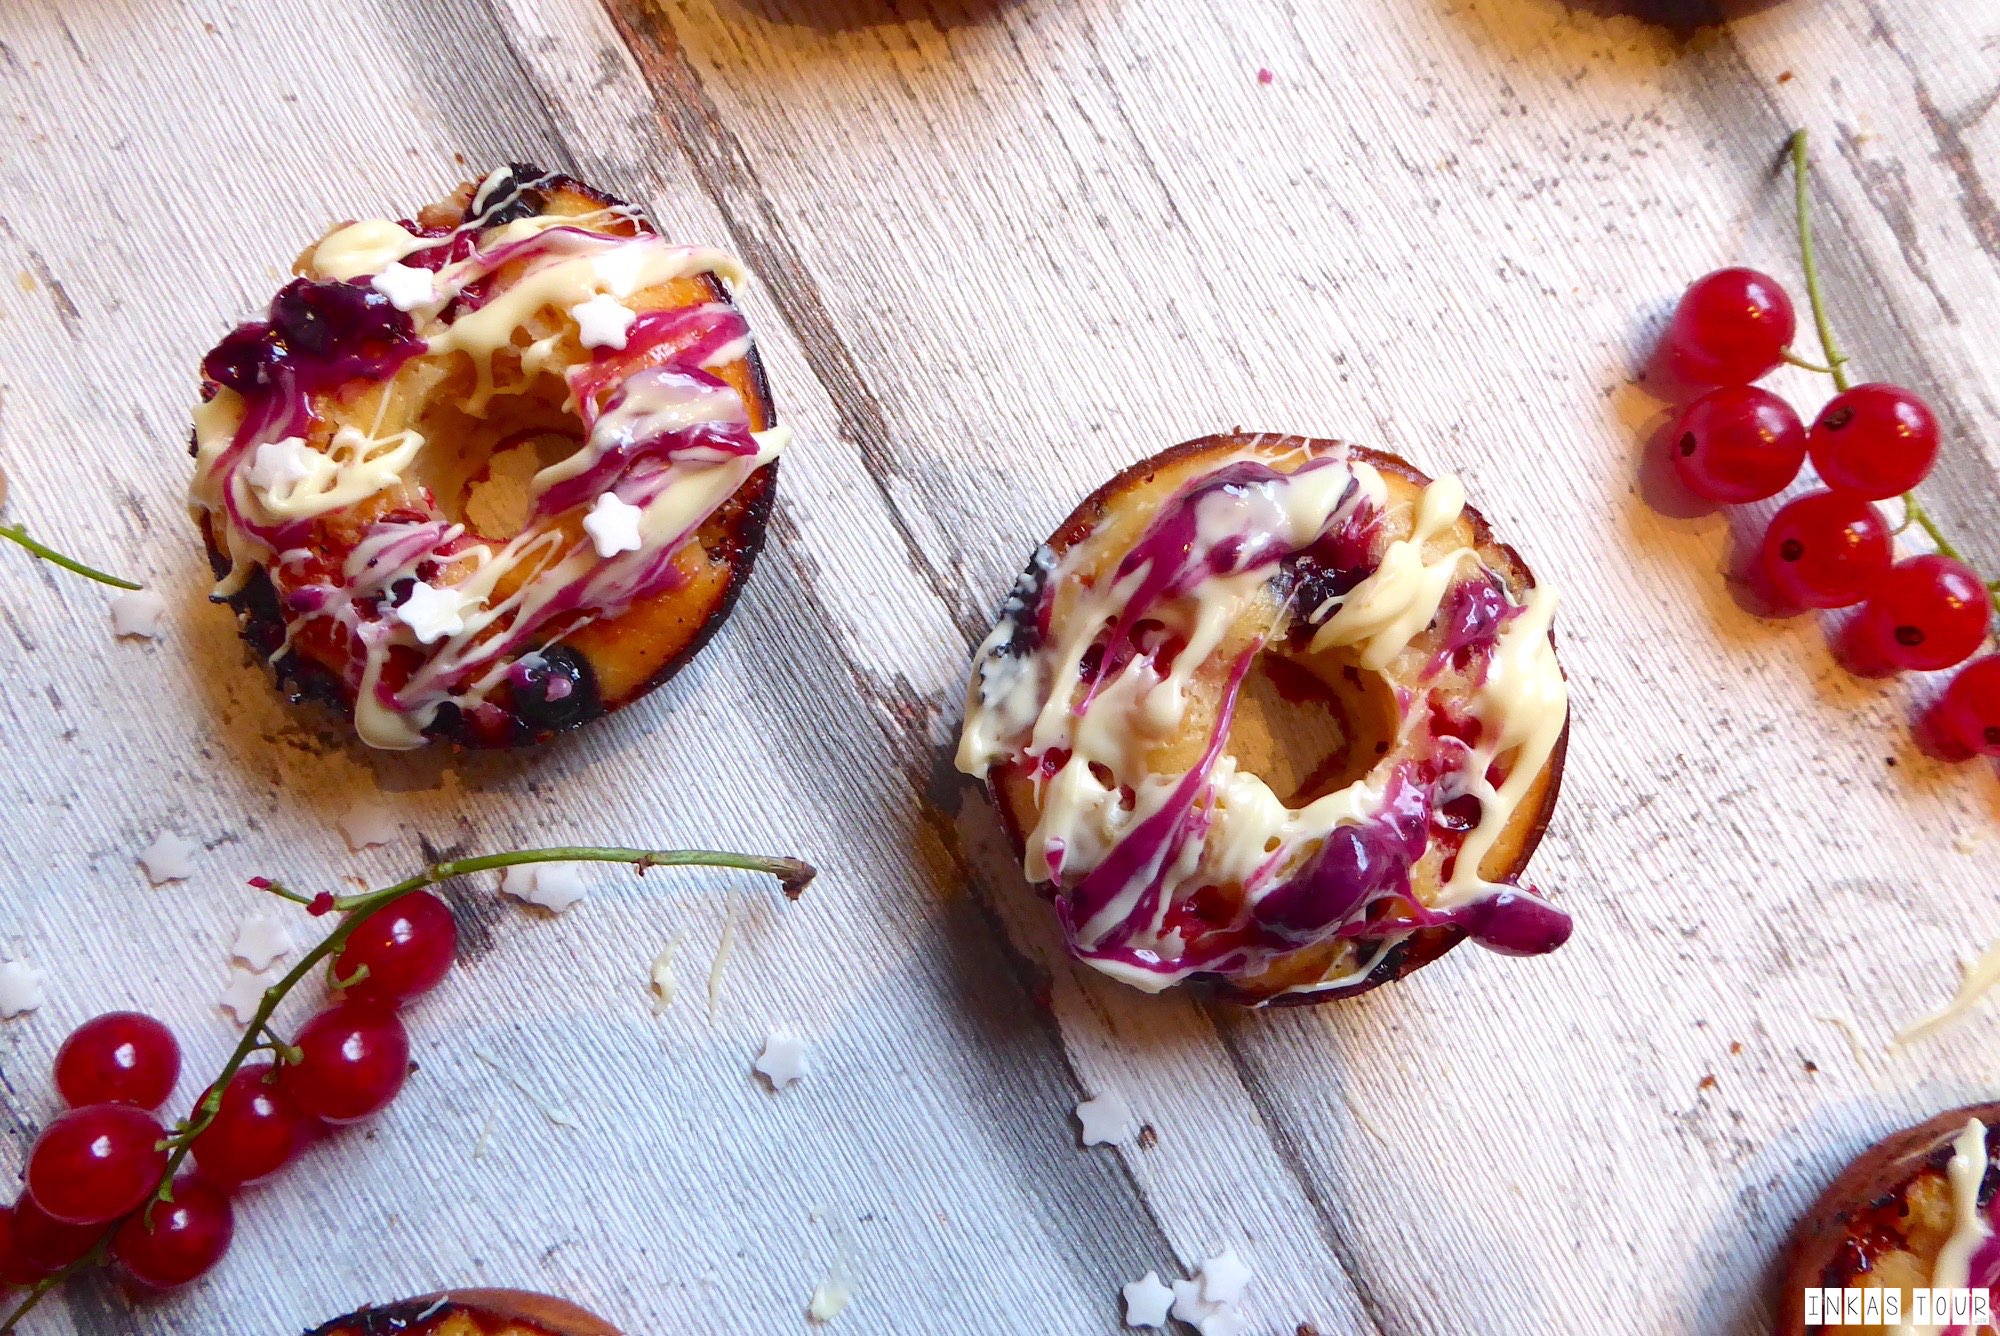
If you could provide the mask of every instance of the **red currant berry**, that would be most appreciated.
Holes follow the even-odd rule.
[[[1938,450],[1938,425],[1929,407],[1911,392],[1891,385],[1870,383],[1853,387],[1829,400],[1810,429],[1808,443],[1814,466],[1829,487],[1878,500],[1910,491],[1929,474]]]
[[[1806,432],[1797,414],[1783,399],[1753,386],[1730,386],[1710,391],[1681,410],[1667,434],[1672,460],[1685,486],[1698,497],[1715,503],[1738,504],[1767,498],[1782,490],[1797,476],[1806,456]]]
[[[285,1099],[272,1075],[272,1063],[262,1062],[242,1066],[223,1089],[216,1116],[193,1141],[191,1155],[204,1177],[227,1188],[257,1182],[272,1175],[289,1163],[312,1138],[311,1122]]]
[[[229,1197],[219,1188],[192,1174],[182,1174],[173,1181],[173,1199],[136,1213],[119,1227],[112,1244],[112,1255],[132,1279],[149,1290],[169,1290],[191,1282],[211,1270],[228,1250],[233,1234],[233,1213]]]
[[[1865,677],[1887,676],[1902,670],[1933,671],[1950,667],[1973,655],[1984,637],[1991,609],[1986,590],[1975,573],[1961,562],[1930,553],[1894,564],[1844,631],[1838,648],[1849,671]]]
[[[1962,762],[1975,756],[2000,757],[2000,654],[1990,654],[1973,661],[1959,671],[1923,718],[1918,733],[1927,746],[1942,759]]]
[[[1666,333],[1669,364],[1677,375],[1693,385],[1745,385],[1762,377],[1779,365],[1796,332],[1797,322],[1792,302],[1775,279],[1746,267],[1715,271],[1693,283],[1682,296]]]
[[[0,1293],[4,1293],[5,1287],[31,1285],[39,1278],[34,1269],[18,1255],[14,1242],[13,1207],[0,1205]]]
[[[373,912],[357,925],[331,965],[335,982],[352,979],[365,968],[360,980],[340,987],[344,1000],[396,1004],[436,987],[447,974],[456,956],[456,924],[449,909],[437,895],[419,890]]]
[[[46,1128],[29,1154],[25,1180],[35,1202],[53,1218],[67,1224],[102,1225],[128,1213],[146,1199],[158,1185],[168,1157],[160,1145],[164,1132],[155,1116],[127,1104],[96,1104],[64,1113]]]
[[[1779,509],[1764,535],[1756,559],[1756,568],[1774,598],[1784,610],[1847,607],[1864,599],[1890,566],[1893,558],[1893,541],[1886,521],[1871,503],[1853,494],[1821,491],[1801,496]]]
[[[70,1225],[54,1220],[24,1191],[12,1209],[10,1254],[0,1261],[0,1281],[30,1285],[83,1257],[104,1234],[103,1227]]]
[[[155,1110],[169,1097],[178,1078],[182,1058],[176,1039],[163,1023],[145,1014],[114,1011],[85,1022],[66,1039],[54,1061],[55,1084],[65,1101],[74,1108],[97,1103],[122,1103]]]
[[[282,1070],[280,1089],[298,1109],[330,1124],[355,1122],[383,1109],[397,1096],[409,1073],[409,1041],[402,1023],[394,1011],[377,1003],[339,1003],[313,1016],[294,1038],[302,1060]]]

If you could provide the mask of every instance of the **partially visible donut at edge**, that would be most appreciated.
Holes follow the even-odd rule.
[[[474,748],[532,745],[639,699],[684,666],[726,620],[763,544],[787,430],[778,426],[762,365],[730,289],[747,275],[722,251],[668,245],[636,209],[573,178],[518,164],[461,187],[411,220],[344,223],[306,249],[264,318],[238,327],[204,358],[190,503],[219,582],[214,597],[236,609],[244,638],[295,700],[318,699],[347,714],[369,746],[406,750],[436,739]]]
[[[306,1336],[621,1336],[609,1323],[571,1302],[543,1294],[507,1289],[462,1289],[362,1309],[316,1327]]]
[[[1437,481],[1392,455],[1353,445],[1284,435],[1233,433],[1189,441],[1126,469],[1085,499],[1029,562],[986,642],[977,651],[957,764],[986,783],[1025,872],[1053,904],[1071,952],[1087,963],[1151,992],[1186,981],[1213,986],[1223,997],[1248,1005],[1304,1004],[1351,996],[1414,972],[1469,936],[1508,954],[1543,954],[1566,940],[1569,919],[1518,881],[1551,819],[1559,791],[1568,738],[1567,684],[1554,656],[1553,596],[1540,590],[1520,554],[1497,540],[1454,479]],[[1481,764],[1481,731],[1526,727],[1470,782],[1459,772]],[[1460,877],[1455,852],[1475,831],[1484,850]],[[1438,601],[1409,600],[1410,576],[1437,580]],[[1294,773],[1298,754],[1325,759],[1320,773]],[[1184,664],[1192,639],[1208,638],[1210,652]],[[1498,671],[1520,689],[1481,688]],[[1425,543],[1407,542],[1420,519],[1432,529]],[[1227,625],[1202,630],[1204,609]]]

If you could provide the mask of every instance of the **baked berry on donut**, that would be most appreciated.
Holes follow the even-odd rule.
[[[1864,1152],[1838,1177],[1802,1219],[1794,1234],[1779,1303],[1776,1331],[1782,1336],[1819,1332],[1902,1334],[1920,1332],[1930,1336],[1995,1336],[1995,1322],[1919,1308],[1938,1290],[1991,1292],[2000,1289],[2000,1102],[1958,1108],[1888,1137]],[[1861,1313],[1836,1312],[1808,1290],[1860,1291]],[[1888,1291],[1896,1291],[1897,1318],[1887,1317]],[[1884,1307],[1870,1312],[1868,1291],[1885,1291],[1875,1300]]]
[[[1567,736],[1567,691],[1549,630],[1555,602],[1512,549],[1496,542],[1454,478],[1431,479],[1392,456],[1337,442],[1236,433],[1189,442],[1126,470],[1086,500],[1035,555],[977,654],[957,765],[986,782],[1031,879],[1051,897],[1070,950],[1087,963],[1150,992],[1198,979],[1247,1004],[1312,1002],[1362,991],[1426,964],[1467,936],[1505,953],[1543,954],[1569,937],[1569,917],[1514,881],[1537,845],[1556,799]]]
[[[517,164],[464,187],[411,220],[348,222],[309,247],[261,320],[239,326],[203,359],[204,397],[194,416],[192,505],[219,580],[215,596],[238,610],[244,636],[297,698],[317,697],[350,712],[361,740],[377,748],[410,749],[436,737],[475,747],[533,743],[639,698],[689,660],[726,617],[761,545],[784,442],[747,325],[729,296],[744,270],[722,251],[668,244],[635,209],[573,179]]]

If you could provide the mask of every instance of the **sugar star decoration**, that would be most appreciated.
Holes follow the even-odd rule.
[[[0,960],[0,1019],[10,1020],[39,1008],[45,1000],[43,985],[45,973],[24,960]]]
[[[371,287],[389,300],[398,310],[406,313],[436,301],[436,276],[433,271],[393,262],[371,279]]]
[[[427,645],[464,632],[465,600],[454,590],[419,582],[413,585],[405,599],[394,607],[394,615],[414,632],[419,642]]]
[[[809,1073],[804,1043],[798,1036],[784,1029],[774,1028],[768,1034],[762,1053],[754,1064],[754,1071],[765,1077],[774,1091],[783,1090]]]
[[[257,972],[269,969],[275,961],[289,954],[293,949],[293,944],[282,918],[267,912],[254,912],[245,917],[239,926],[230,954]]]
[[[1175,1297],[1171,1316],[1193,1325],[1202,1336],[1238,1336],[1246,1329],[1243,1320],[1227,1306],[1202,1299],[1200,1281],[1195,1279],[1176,1279],[1171,1286]]]
[[[600,559],[608,559],[623,552],[639,550],[643,545],[640,528],[644,510],[627,503],[613,493],[608,492],[599,496],[583,523]]]
[[[400,824],[392,811],[382,802],[371,799],[362,799],[357,801],[338,818],[337,825],[350,850],[357,852],[387,843],[398,836]]]
[[[298,484],[314,477],[324,464],[324,457],[309,447],[301,437],[292,436],[258,446],[247,475],[249,486],[269,496],[281,492],[288,495]]]
[[[282,979],[281,973],[275,970],[256,972],[232,965],[229,978],[219,998],[219,1005],[242,1026],[249,1023],[261,1003],[264,992]]]
[[[158,639],[161,634],[161,620],[166,606],[163,598],[149,589],[119,593],[109,601],[115,636]]]
[[[622,350],[626,347],[629,330],[637,318],[636,313],[608,293],[599,293],[583,303],[570,308],[570,314],[577,324],[581,343],[586,349],[605,348]]]
[[[1240,1300],[1254,1274],[1250,1267],[1237,1255],[1233,1248],[1225,1248],[1222,1252],[1204,1261],[1200,1268],[1202,1298],[1212,1303],[1228,1305]]]
[[[138,859],[152,884],[159,885],[188,878],[192,872],[192,857],[201,848],[197,843],[172,832],[161,832]]]
[[[1175,1297],[1174,1290],[1160,1280],[1156,1272],[1149,1270],[1144,1277],[1122,1287],[1126,1326],[1162,1328],[1166,1323]]]
[[[502,893],[559,914],[565,912],[586,896],[586,891],[582,875],[575,867],[563,864],[532,865],[503,869],[501,888]]]
[[[1106,1093],[1078,1104],[1075,1112],[1081,1126],[1083,1145],[1121,1144],[1131,1134],[1133,1121],[1131,1110],[1123,1098],[1115,1093]]]

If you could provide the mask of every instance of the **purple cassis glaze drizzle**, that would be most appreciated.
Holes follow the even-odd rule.
[[[1253,917],[1266,936],[1281,947],[1295,947],[1324,939],[1375,899],[1388,894],[1407,894],[1411,869],[1425,851],[1432,803],[1430,787],[1412,780],[1406,771],[1398,771],[1391,781],[1384,805],[1372,820],[1337,826],[1302,869],[1264,894],[1254,905]]]

